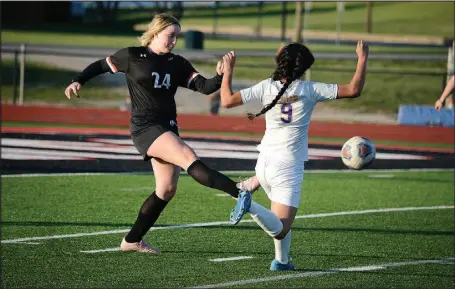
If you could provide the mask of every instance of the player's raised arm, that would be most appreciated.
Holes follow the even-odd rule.
[[[180,86],[191,89],[191,90],[200,92],[200,93],[208,95],[213,93],[220,89],[221,85],[223,71],[222,67],[222,63],[220,60],[217,64],[216,69],[216,75],[213,77],[208,79],[201,75],[192,65],[188,60],[184,59],[184,62],[182,66],[182,70],[181,74],[185,76],[184,81]]]
[[[236,59],[234,50],[223,56],[223,64],[224,74],[221,86],[221,106],[225,108],[230,108],[238,106],[243,104],[242,97],[240,91],[233,93],[232,90],[232,77]]]
[[[360,96],[364,86],[366,77],[367,63],[369,51],[368,45],[361,40],[357,44],[356,52],[358,57],[358,61],[355,73],[350,83],[348,84],[342,84],[338,85],[337,99],[346,98],[355,98]]]

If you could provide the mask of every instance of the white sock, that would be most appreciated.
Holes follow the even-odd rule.
[[[256,222],[266,233],[272,237],[276,236],[282,231],[283,227],[281,220],[277,217],[275,213],[252,201],[251,206],[249,212],[251,216]]]
[[[275,249],[275,259],[279,261],[280,263],[285,264],[289,263],[289,259],[288,258],[290,249],[291,241],[291,231],[289,231],[287,235],[281,240],[274,239]]]

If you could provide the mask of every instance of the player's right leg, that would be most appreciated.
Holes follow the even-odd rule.
[[[289,255],[291,235],[290,229],[295,217],[300,200],[300,193],[303,176],[303,164],[299,162],[283,161],[260,155],[256,167],[256,175],[262,187],[271,201],[271,211],[254,202],[251,203],[250,213],[252,217],[261,228],[274,239],[275,247],[275,259],[272,263],[270,269],[273,270],[295,270],[294,266],[290,264]]]
[[[146,199],[142,205],[137,218],[132,228],[122,241],[121,248],[122,251],[134,251],[145,252],[154,254],[158,254],[161,252],[157,249],[152,247],[143,241],[144,236],[154,224],[168,203],[175,195],[181,168],[157,158],[151,160],[155,178],[156,190]]]
[[[273,238],[279,234],[282,230],[283,226],[281,221],[275,214],[275,213],[257,203],[252,200],[250,207],[249,212],[251,216],[260,227],[269,235]],[[255,177],[269,197],[270,199],[271,188],[265,176],[268,163],[270,162],[270,157],[260,154],[257,161],[255,169]]]
[[[288,164],[277,164],[275,170],[279,172],[277,179],[271,177],[272,186],[272,194],[270,195],[271,203],[271,209],[281,221],[283,225],[282,231],[274,238],[275,250],[275,258],[272,262],[270,268],[272,270],[295,270],[295,267],[291,264],[289,255],[291,242],[291,228],[296,216],[300,201],[304,167],[301,162],[293,163],[292,162]]]
[[[291,233],[291,227],[295,219],[298,208],[286,205],[272,201],[271,205],[271,209],[281,221],[283,225],[282,231],[274,238],[275,252],[275,259],[271,262],[270,270],[295,270],[295,267],[291,263],[290,257]]]

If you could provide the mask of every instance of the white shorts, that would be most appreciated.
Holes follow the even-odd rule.
[[[259,155],[255,169],[258,180],[271,201],[285,205],[297,208],[299,207],[304,171],[304,161],[300,160],[293,160],[274,158],[260,154]]]

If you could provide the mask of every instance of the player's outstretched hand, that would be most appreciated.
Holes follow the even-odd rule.
[[[369,53],[369,49],[368,44],[364,43],[361,39],[357,44],[356,53],[359,59],[360,58],[367,58]]]
[[[79,91],[81,87],[81,84],[78,82],[72,82],[65,90],[65,94],[68,99],[71,99],[71,94],[72,92],[79,98],[78,90]]]
[[[231,71],[232,71],[235,65],[236,56],[234,51],[231,51],[224,56],[223,55],[223,60],[224,72]]]

